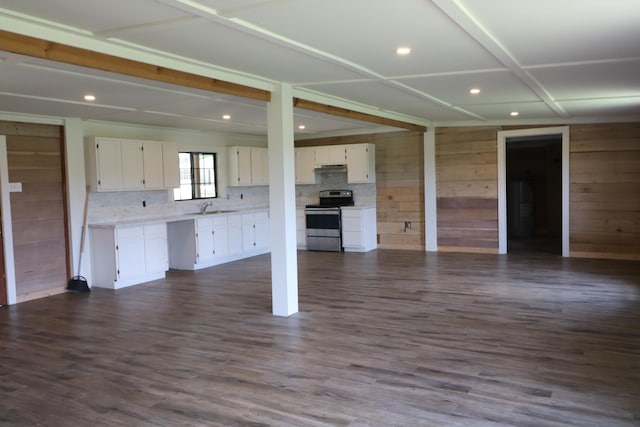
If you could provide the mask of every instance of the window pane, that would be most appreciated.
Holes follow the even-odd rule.
[[[217,197],[216,178],[216,153],[195,153],[183,152],[179,153],[180,167],[180,188],[174,190],[174,200],[182,200]]]

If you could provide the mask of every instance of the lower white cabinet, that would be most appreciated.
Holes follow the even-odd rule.
[[[107,226],[96,226],[90,227],[92,271],[92,286],[117,289],[165,277],[168,266],[167,231],[166,223],[151,223],[146,224]]]
[[[228,216],[228,252],[230,256],[238,256],[242,254],[243,250],[242,225],[242,214],[233,214]]]
[[[305,208],[296,208],[296,233],[297,249],[306,249],[306,221]]]
[[[269,249],[269,233],[268,212],[242,213],[242,240],[243,252],[261,251]]]
[[[377,248],[376,207],[344,207],[341,209],[342,231],[342,244],[345,252],[366,252]]]
[[[206,215],[192,219],[168,222],[169,258],[169,266],[174,269],[193,270],[209,267],[223,263],[269,252],[268,229],[268,210],[242,213],[226,213]]]

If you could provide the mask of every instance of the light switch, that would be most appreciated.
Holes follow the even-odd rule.
[[[20,182],[11,182],[13,183],[9,183],[9,192],[22,192],[22,183]]]

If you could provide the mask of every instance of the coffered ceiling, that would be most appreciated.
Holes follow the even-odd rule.
[[[396,1],[370,0],[109,0],[3,0],[0,6],[0,29],[145,61],[170,61],[184,70],[264,89],[281,82],[291,83],[297,97],[418,124],[431,125],[511,123],[555,123],[640,120],[640,2],[635,0],[400,0]],[[0,110],[4,112],[45,115],[252,134],[266,134],[266,106],[264,102],[134,78],[6,52],[0,52]],[[298,136],[380,130],[380,125],[296,109],[295,115]],[[411,54],[402,57],[395,52],[399,46],[411,47]],[[94,103],[82,100],[86,92],[96,95]],[[476,96],[468,93],[473,87],[481,90]]]

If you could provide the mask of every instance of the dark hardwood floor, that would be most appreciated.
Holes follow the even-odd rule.
[[[288,318],[273,317],[270,310],[269,256],[262,256],[196,272],[170,272],[167,279],[116,291],[95,289],[89,294],[65,294],[0,309],[0,426],[437,426],[640,426],[640,264],[636,262],[572,259],[551,256],[435,254],[399,251],[377,251],[365,254],[299,252],[300,313]]]

